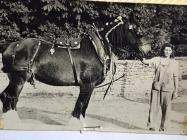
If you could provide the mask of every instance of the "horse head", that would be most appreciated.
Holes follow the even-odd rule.
[[[116,19],[111,23],[110,24],[110,29],[105,32],[105,38],[108,43],[108,44],[112,44],[109,46],[111,47],[111,51],[118,56],[119,54],[119,52],[124,54],[127,53],[135,56],[132,57],[135,57],[141,60],[143,58],[144,54],[144,52],[141,46],[142,46],[142,42],[141,37],[138,33],[133,27],[128,20],[121,17],[119,17]]]

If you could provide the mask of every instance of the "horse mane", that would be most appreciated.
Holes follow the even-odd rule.
[[[139,42],[140,44],[140,40],[139,38],[133,29],[129,29],[129,22],[130,21],[126,20],[125,19],[124,24],[122,24],[115,28],[115,30],[114,30],[110,33],[108,37],[110,41],[111,45],[112,43],[112,48],[115,53],[118,53],[120,49],[121,50],[124,50],[129,53],[132,53],[133,50],[135,53],[139,53],[138,48]],[[119,52],[122,53],[124,52]]]
[[[111,32],[109,36],[109,39],[112,45],[116,47],[116,46],[120,48],[122,48],[129,43],[129,41],[126,36],[127,36],[128,28],[128,24],[127,22],[123,22],[125,23],[117,27],[116,28],[116,29]]]

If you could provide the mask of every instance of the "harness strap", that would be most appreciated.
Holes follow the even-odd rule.
[[[67,48],[70,59],[70,60],[72,67],[74,77],[75,83],[76,86],[78,83],[77,75],[76,70],[72,56],[71,51],[71,49],[69,48]]]
[[[31,77],[29,78],[28,82],[30,82],[30,84],[34,86],[35,89],[35,84],[34,77],[35,77],[34,73],[33,73],[31,68],[33,64],[35,58],[38,53],[41,46],[41,40],[40,42],[39,40],[38,45],[35,52],[34,53],[28,64],[28,72],[31,73]]]
[[[41,40],[40,42],[39,40],[38,45],[35,52],[34,53],[32,57],[29,62],[28,67],[28,71],[31,72],[32,71],[31,68],[35,58],[39,51],[41,44]]]
[[[109,44],[110,42],[108,38],[109,34],[116,28],[121,25],[125,23],[122,21],[120,21],[120,22],[109,30],[105,35],[105,39],[106,39]]]

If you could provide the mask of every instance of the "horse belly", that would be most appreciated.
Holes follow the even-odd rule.
[[[41,65],[35,70],[35,76],[38,81],[51,85],[58,86],[70,86],[75,84],[73,73],[71,65],[65,65],[67,64],[62,65],[58,64],[58,62],[56,63],[52,62],[54,63],[49,63]]]

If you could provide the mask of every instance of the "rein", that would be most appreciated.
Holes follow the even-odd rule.
[[[111,56],[112,52],[111,47],[109,47],[110,57],[110,61],[111,59],[110,65],[112,65],[112,77],[110,82],[105,85],[109,85],[108,86],[104,95],[103,99],[103,101],[106,96],[110,88],[114,81],[114,76],[116,72],[116,66],[114,62],[112,62],[113,60]],[[120,22],[109,30],[105,35],[105,38],[109,45],[110,44],[111,44],[108,38],[108,35],[115,29],[119,26],[125,23],[121,20],[120,21]],[[115,70],[113,73],[113,68],[115,68]],[[122,75],[121,79],[123,77]],[[116,79],[115,81],[117,81]]]
[[[125,23],[121,20],[118,24],[113,27],[106,33],[105,38],[110,45],[110,42],[108,38],[109,34],[116,28],[121,25]],[[110,49],[111,49],[111,48],[110,47]]]
[[[127,74],[124,74],[119,77],[113,80],[113,83],[119,80],[125,76]],[[99,88],[104,87],[110,84],[112,82],[108,82],[108,83],[101,85],[95,87],[95,88]]]
[[[127,73],[123,74],[119,77],[115,79],[113,79],[115,74],[115,72],[112,76],[112,80],[109,82],[105,84],[97,86],[94,88],[99,88],[104,87],[108,85],[107,90],[105,92],[103,99],[104,100],[107,94],[109,89],[113,83],[117,81],[126,76]],[[131,69],[133,67],[134,63],[134,61],[130,68]]]

